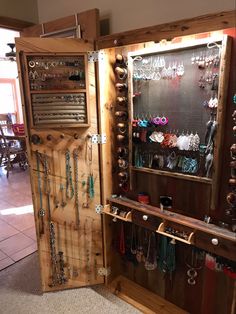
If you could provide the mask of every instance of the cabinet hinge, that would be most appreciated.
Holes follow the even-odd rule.
[[[103,59],[103,54],[105,54],[101,51],[89,51],[88,53],[87,51],[88,58],[88,62],[90,63],[99,62],[97,61],[102,61]]]
[[[92,134],[91,138],[91,142],[94,144],[105,144],[106,142],[107,137],[106,134],[102,133],[104,134]]]
[[[108,276],[111,274],[111,267],[106,268],[104,267],[100,267],[102,268],[98,268],[98,275],[107,277]]]

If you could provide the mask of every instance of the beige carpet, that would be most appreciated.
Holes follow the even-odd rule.
[[[108,314],[126,314],[133,313],[131,314],[141,313],[134,308],[107,291],[103,286],[98,286],[91,288],[82,288],[58,292],[41,294],[39,275],[39,269],[37,253],[34,253],[15,264],[5,269],[0,272],[0,314],[47,314],[80,314],[87,313],[96,314],[101,313]]]

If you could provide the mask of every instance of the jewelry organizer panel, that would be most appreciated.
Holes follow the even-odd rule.
[[[41,126],[50,124],[54,124],[56,126],[59,124],[74,124],[72,123],[81,124],[87,124],[87,112],[86,97],[86,93],[67,93],[65,94],[35,94],[31,95],[33,122],[35,126]]]
[[[28,110],[32,126],[40,128],[46,127],[81,126],[89,126],[89,113],[88,111],[89,97],[88,91],[89,87],[87,71],[88,66],[86,54],[76,55],[44,54],[30,54],[25,57],[27,82],[27,87],[30,97],[29,107]]]
[[[41,91],[50,90],[65,90],[84,89],[86,88],[85,69],[85,55],[79,56],[60,56],[56,55],[52,56],[44,55],[46,56],[41,55],[37,56],[27,56],[27,69],[30,87],[31,91],[43,90]]]
[[[217,118],[219,78],[220,54],[219,44],[213,44],[210,49],[206,46],[194,47],[161,53],[144,54],[140,55],[131,54],[130,62],[132,63],[131,75],[132,83],[132,95],[131,104],[133,113],[132,126],[132,140],[133,152],[132,163],[135,168],[146,168],[170,172],[179,173],[189,179],[193,176],[211,178],[212,174],[213,157],[218,123]]]

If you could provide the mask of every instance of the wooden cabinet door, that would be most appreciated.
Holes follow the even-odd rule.
[[[36,228],[37,234],[42,286],[43,291],[59,290],[103,283],[105,278],[98,273],[103,264],[103,256],[101,218],[95,211],[96,205],[100,204],[100,184],[99,153],[98,144],[93,144],[91,136],[98,133],[96,93],[95,63],[88,63],[87,52],[95,49],[93,43],[85,42],[83,40],[51,38],[42,39],[36,38],[17,38],[16,44],[19,72],[21,80],[21,89],[29,166]],[[65,117],[73,113],[73,105],[78,105],[78,113],[81,96],[86,103],[88,123],[67,123]],[[81,75],[77,62],[77,56],[83,56],[85,71]],[[42,117],[49,120],[48,124],[38,123]],[[85,83],[76,85],[82,79]],[[72,83],[67,79],[72,78]],[[36,113],[36,109],[40,111]]]

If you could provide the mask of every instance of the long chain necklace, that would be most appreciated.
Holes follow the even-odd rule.
[[[74,167],[75,185],[75,205],[76,215],[77,225],[78,227],[80,222],[79,207],[79,192],[78,188],[79,182],[78,165],[78,149],[75,149],[73,152],[74,163]]]
[[[52,221],[51,213],[50,196],[50,186],[49,171],[48,160],[46,155],[45,155],[43,160],[44,174],[44,187],[45,193],[47,196],[48,217],[49,229],[49,242],[50,248],[51,264],[52,272],[51,281],[49,284],[50,287],[54,287],[58,284],[60,280],[57,269],[57,261],[56,246],[55,227],[53,222]]]
[[[56,249],[55,244],[56,246],[55,235],[55,231],[54,224],[51,219],[50,195],[50,188],[49,169],[47,157],[48,156],[44,155],[43,163],[44,169],[44,187],[45,193],[47,196],[48,217],[49,227],[49,241],[50,247],[51,267],[52,271],[51,282],[49,285],[51,287],[57,285],[59,278],[58,279],[57,268],[57,260]]]
[[[74,189],[73,184],[72,173],[70,161],[70,152],[68,149],[65,154],[66,160],[66,198],[68,199],[72,199],[74,195]],[[70,188],[70,192],[69,194],[69,190]]]
[[[93,154],[92,147],[92,143],[89,144],[89,140],[91,139],[88,139],[87,142],[87,161],[89,168],[88,185],[89,198],[92,199],[93,199],[95,195],[94,186],[94,178],[92,168]]]
[[[53,186],[54,204],[56,209],[59,208],[59,203],[57,191],[57,183],[55,178],[53,182]],[[54,162],[55,158],[54,155],[54,151],[52,148],[52,171],[55,175],[55,167]]]
[[[39,200],[40,203],[39,208],[38,215],[40,219],[39,228],[39,232],[40,236],[44,234],[44,223],[45,209],[43,209],[43,205],[42,188],[41,184],[40,167],[40,154],[37,150],[36,152],[36,156],[37,168],[38,184]]]

